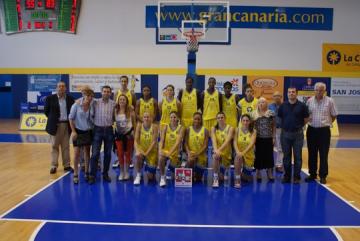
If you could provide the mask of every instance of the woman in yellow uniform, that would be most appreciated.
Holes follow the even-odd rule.
[[[221,111],[221,99],[220,94],[215,88],[216,83],[216,79],[214,77],[210,77],[208,81],[208,89],[204,91],[202,95],[203,103],[203,124],[205,128],[209,130],[216,125],[216,116],[219,111]]]
[[[202,114],[199,112],[195,112],[193,115],[193,122],[192,126],[188,127],[186,131],[185,140],[185,148],[187,156],[187,167],[194,169],[196,180],[201,180],[202,174],[203,176],[204,171],[207,167],[207,157],[206,152],[208,145],[209,132],[202,124]]]
[[[161,136],[159,150],[160,154],[159,165],[161,178],[160,179],[160,186],[162,187],[166,185],[165,174],[165,166],[168,159],[170,160],[170,164],[169,168],[173,171],[175,167],[179,167],[181,163],[179,156],[180,149],[184,134],[185,130],[179,123],[179,119],[176,112],[170,112],[170,124],[165,126],[161,131]]]
[[[231,93],[232,87],[232,86],[231,82],[227,81],[228,82],[225,82],[223,86],[224,90],[224,94],[222,97],[222,110],[225,114],[226,116],[227,124],[228,124],[234,128],[238,127],[238,109],[236,104],[239,100],[239,97],[236,95]]]
[[[186,85],[186,88],[179,91],[178,99],[181,103],[182,110],[181,113],[181,122],[183,126],[187,128],[192,125],[193,117],[194,113],[198,111],[200,108],[200,94],[198,90],[194,88],[193,87],[193,78],[191,77],[187,77],[185,81]]]
[[[146,164],[145,168],[147,172],[149,180],[154,180],[156,172],[157,163],[158,157],[158,151],[157,147],[158,141],[158,126],[152,123],[152,118],[150,112],[144,112],[142,122],[138,122],[136,129],[135,136],[135,155],[136,159],[135,168],[137,174],[134,180],[134,185],[139,185],[141,180],[141,170],[145,159],[146,160]]]
[[[240,115],[246,114],[246,113],[251,115],[252,112],[256,109],[258,101],[258,99],[254,97],[254,91],[251,85],[250,84],[246,84],[243,89],[243,91],[245,95],[245,97],[241,99],[238,103],[238,106],[241,112]]]
[[[245,181],[250,181],[252,177],[251,172],[254,168],[254,162],[255,156],[254,147],[256,140],[256,131],[250,126],[251,119],[249,114],[245,114],[241,116],[241,127],[237,128],[236,129],[233,141],[234,151],[235,149],[236,154],[234,162],[235,170],[235,179],[234,184],[235,188],[241,188],[241,169],[243,169],[243,177]]]
[[[181,105],[179,101],[175,98],[174,99],[175,91],[174,93],[175,90],[173,85],[168,85],[166,89],[166,96],[163,100],[159,102],[159,110],[161,118],[160,121],[160,129],[162,130],[166,125],[170,124],[170,114],[171,112],[175,112],[179,113],[179,117],[182,115],[178,112],[181,110]]]
[[[233,137],[234,132],[234,128],[227,124],[226,123],[226,118],[224,112],[219,112],[216,117],[217,118],[217,122],[216,126],[212,128],[211,133],[211,138],[213,145],[213,182],[212,186],[215,188],[219,187],[219,177],[220,167],[227,169],[230,167],[232,158],[232,150],[231,141]]]
[[[149,113],[151,118],[152,118],[152,121],[156,121],[158,109],[158,105],[156,100],[152,97],[151,93],[151,89],[150,86],[146,85],[142,87],[142,94],[139,100],[137,100],[135,109],[137,120],[137,121],[142,122],[144,113],[147,112]]]
[[[121,88],[117,91],[115,100],[117,104],[119,96],[122,94],[126,95],[127,98],[129,103],[130,104],[128,105],[133,107],[133,110],[135,110],[136,98],[135,94],[130,90],[128,88],[128,84],[129,80],[127,76],[124,76],[126,75],[120,77]]]

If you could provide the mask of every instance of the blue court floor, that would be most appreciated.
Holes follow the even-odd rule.
[[[117,238],[121,240],[129,239],[136,240],[164,240],[173,235],[176,240],[204,240],[233,240],[235,236],[242,240],[314,240],[310,237],[316,237],[316,240],[338,240],[330,227],[360,227],[360,212],[323,186],[317,183],[303,183],[299,185],[289,184],[281,184],[279,175],[274,183],[269,183],[265,180],[261,183],[254,182],[246,184],[239,190],[229,186],[222,186],[218,189],[214,189],[204,183],[197,183],[191,188],[175,188],[173,182],[169,180],[166,188],[160,188],[157,183],[143,183],[139,186],[133,186],[132,181],[124,182],[116,182],[117,171],[111,171],[112,183],[103,183],[99,178],[95,185],[89,185],[82,180],[76,187],[72,182],[72,174],[68,173],[1,217],[6,220],[17,220],[40,221],[44,223],[35,240],[89,240],[84,237],[91,237],[91,240],[111,240]]]

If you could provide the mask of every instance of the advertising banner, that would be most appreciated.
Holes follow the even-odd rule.
[[[237,95],[241,95],[242,93],[242,88],[243,76],[216,76],[210,75],[212,76],[205,76],[206,81],[207,80],[211,77],[213,77],[216,79],[216,83],[215,87],[220,93],[224,93],[223,87],[224,83],[228,81],[232,83],[232,93]],[[207,82],[205,85],[205,89],[207,89]]]
[[[322,51],[322,67],[323,71],[349,72],[360,72],[360,44],[338,44],[324,43]]]
[[[338,110],[339,114],[346,115],[360,115],[360,79],[354,78],[332,78],[332,85],[331,94],[334,100]]]
[[[21,114],[19,130],[37,131],[41,130],[41,131],[45,130],[47,121],[47,116],[46,118],[45,114],[37,113],[23,113]]]
[[[261,96],[266,98],[269,102],[271,102],[273,93],[278,90],[281,94],[282,93],[284,92],[284,77],[268,76],[248,76],[247,79],[247,83],[251,84],[254,90],[254,95],[256,98],[261,97]]]
[[[305,30],[324,30],[331,31],[333,28],[333,8],[327,8],[293,7],[288,7],[284,6],[280,7],[274,6],[230,6],[230,28],[244,28],[267,29],[282,29]],[[226,21],[227,17],[226,13],[212,12],[210,8],[206,8],[206,5],[194,9],[192,13],[187,6],[181,5],[181,1],[178,5],[174,5],[172,11],[169,10],[167,13],[160,16],[161,26],[168,28],[178,28],[181,24],[181,20],[189,20],[192,14],[213,23],[212,27],[216,28],[223,27]],[[157,28],[158,6],[152,5],[154,6],[146,6],[146,28]]]
[[[175,186],[178,187],[192,187],[192,168],[175,168]]]
[[[114,91],[120,88],[120,75],[116,74],[117,75],[107,75],[103,74],[95,75],[87,74],[89,75],[83,74],[73,74],[69,76],[69,80],[70,92],[80,92],[83,86],[87,85],[91,88],[96,92],[101,92],[102,86],[107,85],[111,87]],[[129,84],[128,88],[136,93],[141,93],[141,80],[140,75],[127,75],[129,79]]]

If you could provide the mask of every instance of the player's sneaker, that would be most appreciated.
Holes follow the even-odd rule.
[[[219,182],[218,178],[214,178],[212,186],[214,188],[218,188],[219,186]]]
[[[139,185],[141,181],[141,176],[139,172],[136,176],[136,177],[133,184],[135,185]]]
[[[163,187],[167,185],[166,184],[165,176],[161,176],[160,183],[159,185],[161,186],[159,187]]]

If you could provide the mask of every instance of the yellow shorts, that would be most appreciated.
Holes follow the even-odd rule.
[[[207,120],[203,120],[203,125],[210,133],[213,126],[214,127],[215,127],[217,123],[217,120],[215,119],[211,119]]]

